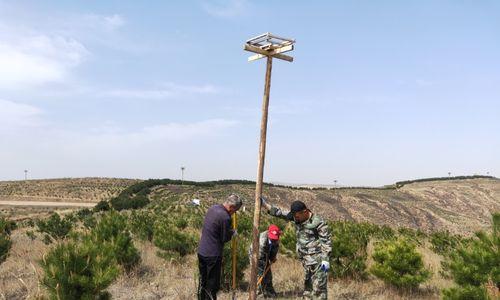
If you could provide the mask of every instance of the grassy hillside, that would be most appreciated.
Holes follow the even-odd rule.
[[[61,179],[29,180],[25,181],[0,181],[0,200],[17,200],[40,201],[83,202],[96,202],[116,196],[125,188],[139,181],[138,180],[126,179],[104,178],[63,178]]]
[[[316,212],[329,219],[336,251],[331,258],[333,276],[338,277],[329,283],[329,295],[333,299],[439,299],[442,291],[455,285],[441,264],[455,248],[469,240],[441,232],[437,235],[430,233],[443,229],[468,235],[473,230],[481,228],[491,232],[491,213],[500,211],[500,181],[492,178],[477,178],[407,183],[399,188],[371,189],[367,188],[321,189],[303,189],[269,185],[264,188],[264,194],[274,203],[286,207],[295,199],[302,199]],[[194,253],[204,212],[211,204],[219,202],[230,193],[238,193],[244,198],[246,210],[240,213],[240,252],[242,277],[238,297],[245,298],[248,279],[248,267],[244,261],[249,242],[254,188],[253,183],[232,181],[201,183],[151,180],[123,183],[120,191],[105,199],[124,201],[146,199],[145,206],[135,210],[123,209],[119,214],[126,234],[131,234],[141,260],[129,271],[122,270],[107,289],[113,299],[194,299],[196,287],[196,258]],[[110,212],[94,212],[83,210],[71,212],[66,209],[64,219],[52,218],[39,222],[40,216],[25,218],[8,237],[12,244],[5,261],[0,264],[0,299],[23,299],[47,296],[45,289],[39,284],[45,275],[40,263],[41,259],[62,243],[84,243],[86,236],[93,236],[96,226]],[[413,244],[426,269],[430,271],[430,278],[416,289],[403,290],[392,287],[368,272],[375,263],[373,258],[380,241],[408,240]],[[287,232],[282,241],[282,250],[274,273],[275,286],[283,299],[294,299],[300,296],[302,285],[302,268],[294,256],[293,228],[264,215],[262,221],[263,228],[271,222],[278,223]],[[43,196],[67,195],[74,185],[75,179],[45,181],[51,185],[44,187],[41,180],[38,189],[23,190],[22,184],[6,183],[11,186],[17,186],[17,194],[28,196],[44,191]],[[202,200],[202,207],[194,207],[189,203],[195,198]],[[230,293],[221,293],[221,299],[230,299]],[[103,182],[101,190],[109,190]],[[64,180],[72,183],[64,186]],[[496,293],[492,287],[490,293]]]

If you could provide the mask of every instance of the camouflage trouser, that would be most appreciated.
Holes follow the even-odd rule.
[[[317,262],[316,264],[311,265],[307,265],[303,264],[305,276],[304,287],[303,299],[314,299],[327,300],[327,292],[328,272],[321,271],[321,263]]]

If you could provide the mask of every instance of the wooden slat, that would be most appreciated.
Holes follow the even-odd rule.
[[[244,50],[256,53],[264,56],[261,57],[253,56],[249,58],[249,61],[251,61],[262,58],[265,56],[269,56],[291,62],[293,61],[293,57],[287,55],[276,53],[277,49],[273,51],[268,51],[246,44],[245,43]],[[292,49],[286,51],[290,51],[294,49],[292,45]],[[290,46],[285,46],[287,47],[283,47],[283,48],[287,48]]]

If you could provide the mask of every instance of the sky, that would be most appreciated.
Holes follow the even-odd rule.
[[[352,1],[272,1],[222,0],[167,1],[0,1],[0,180],[23,179],[26,168],[29,178],[92,177],[149,178],[180,178],[180,166],[186,166],[185,178],[191,180],[242,179],[256,180],[265,61],[246,62],[251,53],[242,50],[247,39],[265,32],[296,39],[293,64],[275,59],[273,64],[266,162],[264,180],[268,182],[326,184],[349,186],[378,186],[415,178],[478,174],[500,176],[500,2],[492,0]]]

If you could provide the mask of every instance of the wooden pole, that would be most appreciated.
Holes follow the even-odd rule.
[[[237,264],[237,237],[233,237],[232,240],[232,298],[236,300],[236,290],[237,284],[236,280]],[[235,213],[234,212],[232,221],[233,229],[237,231],[237,213]]]
[[[260,136],[260,141],[256,187],[255,194],[255,205],[253,225],[252,238],[251,271],[250,277],[249,300],[256,300],[257,282],[257,270],[259,247],[259,229],[261,204],[260,199],[262,194],[263,178],[265,159],[266,141],[268,117],[269,99],[271,82],[272,60],[272,56],[267,56],[265,84],[262,108],[262,114]]]

